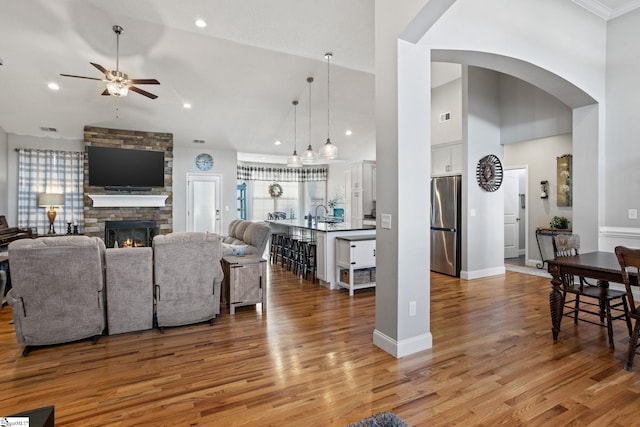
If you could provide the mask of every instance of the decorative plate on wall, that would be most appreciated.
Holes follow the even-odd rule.
[[[214,164],[213,158],[210,154],[206,153],[201,153],[196,157],[195,162],[197,168],[202,171],[206,171],[211,170]]]
[[[501,185],[503,177],[503,171],[501,163],[498,157],[492,154],[490,154],[479,160],[476,170],[476,176],[478,184],[484,191],[491,192],[498,190]]]

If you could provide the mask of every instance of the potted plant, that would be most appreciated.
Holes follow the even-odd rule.
[[[554,216],[550,222],[550,227],[556,229],[567,229],[569,221],[566,217],[562,216]]]

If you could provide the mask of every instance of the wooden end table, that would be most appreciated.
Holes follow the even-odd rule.
[[[266,260],[257,255],[248,255],[246,256],[226,256],[222,258],[222,263],[224,274],[223,301],[229,304],[230,315],[234,315],[236,307],[261,303],[261,309],[266,310]]]

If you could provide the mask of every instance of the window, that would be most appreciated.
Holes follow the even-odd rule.
[[[277,182],[283,189],[282,195],[278,198],[274,198],[269,195],[268,189],[272,182],[264,181],[250,181],[249,183],[250,201],[251,199],[249,210],[251,220],[262,220],[267,219],[268,213],[277,211],[286,213],[288,219],[292,214],[297,218],[299,217],[301,208],[299,195],[301,182]]]
[[[57,233],[64,233],[67,228],[65,223],[83,223],[83,188],[84,174],[83,165],[84,153],[46,150],[24,149],[18,149],[18,179],[19,183],[18,196],[18,228],[37,228],[39,234],[46,234],[49,222],[45,208],[38,206],[38,196],[42,193],[62,193],[64,198],[64,205],[56,209],[57,213],[55,225]]]

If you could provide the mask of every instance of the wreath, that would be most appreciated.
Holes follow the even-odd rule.
[[[274,183],[269,186],[268,191],[271,197],[276,198],[280,197],[283,193],[283,190],[279,183]]]

